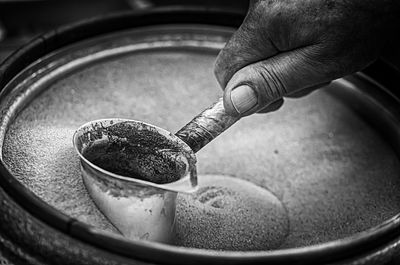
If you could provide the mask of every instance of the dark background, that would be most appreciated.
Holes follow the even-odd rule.
[[[66,24],[93,17],[105,15],[115,12],[120,12],[132,10],[142,10],[154,8],[177,6],[198,6],[210,8],[215,8],[232,9],[239,12],[245,13],[247,9],[249,0],[146,0],[0,0],[0,63],[17,48],[26,43],[35,36]],[[400,73],[400,32],[393,32],[391,41],[383,52],[381,59],[382,59]]]
[[[233,1],[229,0],[152,0],[0,0],[0,62],[6,58],[10,53],[20,46],[27,42],[35,36],[55,28],[59,26],[92,17],[100,16],[115,12],[120,12],[132,10],[141,10],[172,6],[199,6],[213,8],[217,7],[227,9],[235,9],[241,12],[245,13],[248,5],[248,0],[237,0]]]

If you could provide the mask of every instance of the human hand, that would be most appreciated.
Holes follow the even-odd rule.
[[[327,83],[334,79],[359,71],[377,58],[391,32],[397,27],[396,23],[400,14],[400,1],[396,0],[261,0],[251,1],[248,13],[244,21],[218,56],[215,66],[215,74],[219,83],[224,90],[224,104],[226,111],[232,115],[246,116],[256,112],[268,112],[279,108],[283,102],[283,97],[302,96]]]

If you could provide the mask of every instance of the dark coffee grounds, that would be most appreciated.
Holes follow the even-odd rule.
[[[83,156],[97,166],[110,172],[120,175],[148,181],[159,184],[163,184],[175,181],[181,178],[187,171],[186,157],[182,154],[182,150],[178,144],[156,131],[147,126],[139,128],[127,122],[122,122],[108,127],[96,126],[94,132],[90,132],[91,143],[83,151]],[[106,139],[102,136],[107,135]]]

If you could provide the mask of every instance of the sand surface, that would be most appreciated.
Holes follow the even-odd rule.
[[[241,179],[218,175],[199,175],[199,190],[193,195],[180,194],[178,198],[176,228],[177,245],[200,248],[223,250],[235,250],[240,251],[274,249],[280,246],[285,239],[289,232],[289,223],[287,211],[283,205],[271,192],[252,183]]]
[[[400,206],[400,194],[399,163],[393,151],[375,131],[339,100],[322,90],[298,100],[287,100],[283,108],[272,114],[251,116],[242,120],[198,153],[198,171],[200,175],[228,175],[254,183],[264,191],[249,193],[251,187],[243,187],[243,191],[237,190],[240,196],[249,198],[248,202],[233,200],[232,215],[226,212],[226,227],[209,227],[202,229],[205,225],[204,219],[188,218],[187,211],[191,211],[192,216],[202,216],[203,205],[181,197],[178,198],[177,227],[197,232],[204,243],[194,239],[193,234],[188,235],[182,240],[182,244],[195,247],[214,247],[221,242],[227,248],[246,248],[242,245],[228,245],[229,237],[236,237],[236,242],[251,241],[253,248],[259,248],[261,240],[266,240],[265,247],[290,248],[324,242],[348,236],[376,225],[398,213]],[[72,145],[72,135],[79,126],[90,120],[113,117],[129,118],[145,121],[175,132],[203,109],[208,106],[220,96],[221,91],[212,74],[212,70],[215,54],[171,50],[131,55],[97,64],[75,73],[55,83],[30,104],[19,116],[10,128],[5,140],[4,160],[17,179],[47,203],[62,212],[100,229],[118,233],[96,207],[88,195],[80,177],[79,162]],[[270,232],[271,238],[266,238],[269,222],[251,220],[266,232],[251,238],[255,231],[243,231],[244,238],[238,237],[238,232],[230,224],[250,220],[248,215],[237,219],[233,211],[246,208],[260,219],[269,218],[265,212],[251,209],[253,204],[263,205],[263,199],[256,198],[266,190],[271,191],[280,203],[287,209],[288,233],[281,242],[281,228]],[[209,241],[217,229],[226,238]]]

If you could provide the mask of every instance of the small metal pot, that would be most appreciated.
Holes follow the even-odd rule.
[[[97,205],[107,217],[128,239],[142,239],[167,243],[173,242],[173,233],[177,192],[190,192],[195,190],[197,181],[196,176],[195,159],[193,151],[177,137],[158,127],[141,122],[123,119],[104,119],[90,122],[80,127],[73,136],[74,146],[80,157],[83,181],[89,193]],[[145,172],[147,176],[143,179],[134,178],[128,174],[118,174],[106,170],[88,158],[88,154],[91,150],[97,156],[102,155],[110,158],[106,163],[119,166],[119,171],[124,170],[131,173],[131,167],[141,167],[139,172]],[[158,176],[149,166],[155,167],[162,162],[167,163],[173,163],[172,168],[165,169],[158,167]],[[159,140],[164,138],[168,140],[163,142]],[[147,165],[142,161],[147,161]],[[151,146],[155,144],[160,146]]]

